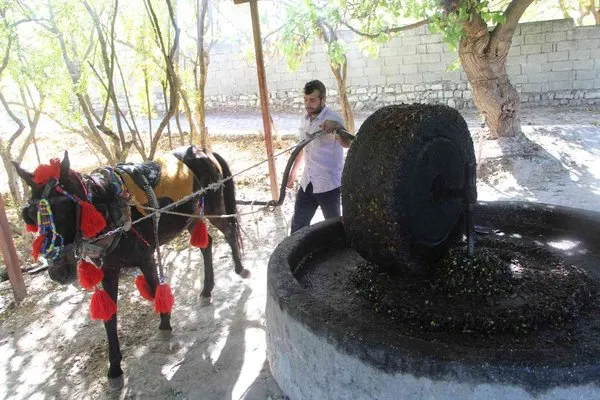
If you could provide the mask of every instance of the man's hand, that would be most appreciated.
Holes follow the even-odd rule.
[[[332,133],[338,129],[344,129],[343,125],[342,125],[336,121],[330,120],[325,120],[320,126],[321,129],[327,133]],[[340,144],[345,148],[349,148],[351,144],[351,140],[347,137],[346,136],[338,135],[340,139]]]
[[[325,120],[320,126],[321,129],[327,133],[333,133],[333,131],[337,129],[342,127],[343,126],[336,121],[330,120]]]

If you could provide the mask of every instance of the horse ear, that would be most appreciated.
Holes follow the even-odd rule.
[[[16,161],[12,161],[12,163],[16,171],[19,176],[26,184],[32,188],[36,186],[36,185],[33,179],[33,174],[24,170],[20,166]]]
[[[61,163],[60,178],[59,180],[64,183],[68,181],[70,168],[70,163],[68,155],[68,151],[65,151],[64,156],[64,157]]]

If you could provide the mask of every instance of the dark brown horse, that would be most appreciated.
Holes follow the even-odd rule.
[[[149,294],[153,297],[160,282],[154,255],[156,247],[155,234],[157,232],[159,244],[167,243],[187,228],[191,233],[198,219],[179,215],[161,214],[156,230],[152,217],[136,223],[147,212],[143,207],[131,205],[129,184],[123,185],[127,173],[143,175],[146,183],[153,187],[160,208],[177,202],[175,192],[184,200],[170,210],[188,215],[203,212],[214,226],[223,233],[232,250],[236,273],[244,277],[249,277],[249,271],[243,268],[240,256],[241,238],[237,217],[215,218],[221,215],[236,214],[235,188],[228,165],[219,155],[190,146],[178,149],[171,154],[175,160],[175,174],[171,165],[158,165],[151,162],[138,165],[123,165],[115,170],[109,167],[99,168],[87,176],[71,170],[67,152],[62,161],[55,160],[56,173],[54,178],[43,179],[15,165],[19,176],[31,187],[32,195],[21,215],[27,225],[38,225],[40,212],[45,212],[47,225],[51,225],[50,238],[46,238],[42,254],[48,260],[48,271],[51,279],[63,284],[71,283],[77,277],[77,263],[83,256],[92,261],[104,272],[101,281],[104,290],[116,304],[120,269],[124,267],[139,267],[146,281]],[[109,361],[109,388],[115,390],[123,386],[122,356],[117,333],[116,313],[104,323],[108,339]],[[91,203],[102,216],[107,225],[91,239],[82,231],[82,215],[87,211],[82,208],[82,201]],[[209,234],[207,247],[202,249],[204,264],[204,284],[201,294],[202,304],[210,303],[214,280],[212,257],[212,239]],[[181,186],[181,168],[191,172],[188,184],[190,194],[208,187],[212,188],[201,194],[188,196]],[[171,332],[170,313],[164,312],[160,314],[159,332],[168,336]],[[168,169],[173,176],[165,177]]]

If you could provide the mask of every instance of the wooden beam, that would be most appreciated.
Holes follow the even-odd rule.
[[[6,267],[13,291],[16,302],[18,303],[26,297],[27,293],[22,273],[20,268],[20,264],[13,241],[10,226],[5,211],[3,203],[2,196],[0,196],[0,248]]]
[[[279,194],[273,149],[271,129],[271,122],[269,108],[269,102],[263,54],[258,7],[257,0],[249,0],[250,6],[254,40],[255,48],[255,55],[257,66],[258,79],[262,116],[265,135],[265,144],[267,153],[272,197],[273,200],[278,200]],[[236,1],[243,1],[241,0],[233,0]]]

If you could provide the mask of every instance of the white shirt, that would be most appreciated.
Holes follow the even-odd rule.
[[[325,134],[313,140],[304,147],[305,157],[305,164],[300,184],[304,191],[310,182],[312,182],[313,188],[313,193],[323,193],[337,188],[341,186],[341,178],[343,166],[343,149],[336,134]],[[316,132],[321,130],[320,125],[326,120],[332,120],[337,122],[343,126],[344,122],[340,116],[326,106],[312,122],[308,114],[302,119],[299,132],[300,136],[300,140],[310,137]]]

